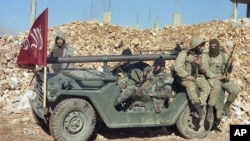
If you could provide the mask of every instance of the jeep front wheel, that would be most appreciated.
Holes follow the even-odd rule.
[[[87,101],[80,99],[68,99],[60,102],[55,108],[51,116],[49,125],[50,131],[55,140],[79,141],[86,140],[90,137],[95,127],[96,121],[95,111],[94,110],[92,106]]]
[[[178,130],[182,136],[189,139],[194,138],[202,138],[206,136],[211,129],[213,123],[209,123],[206,119],[206,118],[201,121],[198,116],[195,109],[191,107],[194,107],[190,105],[188,105],[180,116],[176,124]]]

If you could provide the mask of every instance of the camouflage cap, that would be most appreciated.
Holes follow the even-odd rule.
[[[199,36],[197,37],[195,37],[191,39],[190,44],[190,48],[188,49],[192,49],[205,42],[205,39],[203,37]]]

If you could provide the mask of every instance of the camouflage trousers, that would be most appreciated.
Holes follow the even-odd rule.
[[[192,104],[199,103],[201,103],[201,105],[206,105],[208,97],[210,93],[211,88],[207,80],[204,76],[200,76],[198,77],[197,77],[195,81],[185,80],[184,80],[180,83],[184,86],[185,86],[188,97]],[[197,89],[197,87],[199,91],[199,95]]]
[[[162,111],[164,107],[165,99],[159,98],[152,98],[153,102],[153,104],[155,112],[157,112],[157,113]]]
[[[151,90],[151,89],[149,90],[148,88],[144,87],[149,85],[144,85],[140,87],[139,87],[133,95],[133,98],[137,100],[144,101],[152,101],[153,107],[152,107],[156,113],[157,113],[161,112],[164,108],[165,100],[164,98],[154,97],[149,96],[149,94]]]
[[[133,95],[136,91],[137,87],[135,85],[132,85],[128,86],[126,88],[122,89],[122,90],[121,94],[117,97],[116,102],[116,104],[114,105],[116,105],[123,102],[129,98],[133,96]]]
[[[239,91],[239,87],[231,80],[230,80],[226,82],[222,82],[219,80],[215,78],[211,79],[208,79],[209,83],[210,84],[212,89],[211,90],[209,98],[208,103],[210,106],[214,106],[216,103],[222,88],[227,92],[229,93],[228,98],[227,96],[227,101],[232,102],[237,98]]]
[[[150,99],[153,103],[154,108],[155,112],[161,112],[164,106],[165,100],[166,99],[158,98],[153,98],[149,97],[149,92],[148,92],[142,88],[138,88],[134,85],[130,85],[132,86],[128,86],[126,89],[125,88],[122,92],[117,98],[115,104],[116,105],[123,102],[132,97],[134,100],[145,101],[150,101]]]
[[[133,85],[130,86],[128,86],[124,89],[122,89],[122,91],[120,95],[119,95],[117,99],[121,102],[122,102],[131,97],[135,100],[144,101],[149,101],[153,99],[150,97],[149,96],[149,92],[144,89],[145,88],[140,87],[138,88],[137,86]],[[158,104],[158,101],[157,102]]]
[[[135,81],[132,80],[127,77],[123,77],[125,78],[120,78],[122,79],[118,80],[118,84],[121,89],[121,93],[117,98],[118,101],[121,102],[125,101],[127,99],[132,96],[133,92],[135,91],[136,87]]]

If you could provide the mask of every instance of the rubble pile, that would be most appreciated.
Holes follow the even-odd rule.
[[[106,24],[94,22],[77,21],[50,28],[48,35],[48,53],[55,41],[55,36],[58,31],[65,32],[67,43],[75,49],[75,55],[80,56],[111,55],[116,55],[121,54],[122,50],[126,48],[130,48],[134,54],[138,54],[143,50],[162,50],[173,49],[178,41],[183,42],[185,47],[188,47],[190,39],[194,36],[203,36],[208,40],[214,38],[218,38],[221,43],[221,46],[227,51],[228,55],[236,42],[236,48],[233,55],[234,61],[234,70],[231,77],[240,88],[240,93],[237,99],[233,104],[232,108],[233,118],[226,120],[225,123],[250,124],[250,86],[249,88],[250,80],[250,57],[250,19],[242,19],[236,22],[228,20],[224,21],[213,21],[199,24],[174,26],[167,26],[161,30],[146,29],[144,30],[136,30],[130,27],[122,27]],[[0,38],[0,105],[1,113],[8,114],[12,112],[16,112],[21,109],[28,107],[28,103],[24,96],[32,96],[33,84],[32,79],[33,75],[32,71],[20,69],[15,64],[20,47],[20,45],[27,36],[28,32],[24,32],[16,36],[12,35],[5,35]],[[100,70],[102,69],[102,63],[78,63],[75,67],[88,67]],[[169,61],[166,70],[169,70],[169,66],[175,61]],[[154,52],[148,51],[149,54]],[[159,51],[155,53],[161,53]],[[112,67],[112,63],[109,65]]]

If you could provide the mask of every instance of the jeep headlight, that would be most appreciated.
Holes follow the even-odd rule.
[[[49,83],[48,84],[47,93],[49,98],[53,98],[57,95],[59,94],[59,88],[60,88],[57,82],[57,84],[56,84],[52,82],[51,82]]]
[[[47,91],[49,92],[51,97],[54,97],[58,92],[58,88],[56,87],[49,87],[51,88]]]

